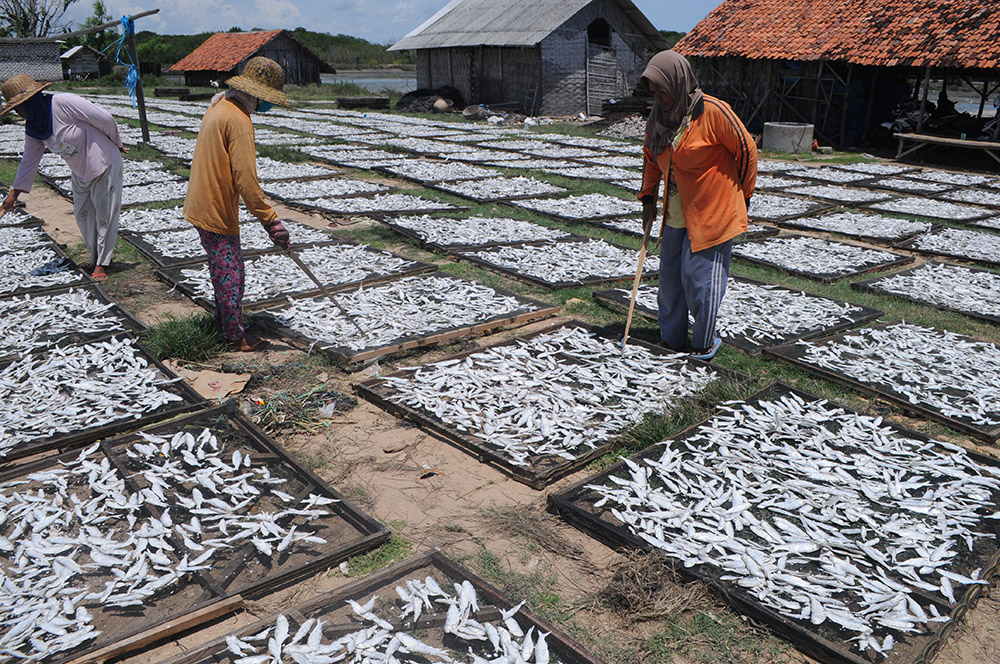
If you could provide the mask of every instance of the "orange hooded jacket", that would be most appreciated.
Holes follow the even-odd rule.
[[[693,253],[725,242],[747,231],[748,221],[746,202],[753,195],[757,171],[757,149],[754,140],[728,104],[709,95],[704,95],[704,111],[689,123],[676,148],[667,148],[655,157],[648,148],[644,148],[643,186],[638,195],[640,199],[649,196],[656,197],[660,182],[664,180],[673,161],[674,175]],[[664,215],[668,212],[665,204]]]

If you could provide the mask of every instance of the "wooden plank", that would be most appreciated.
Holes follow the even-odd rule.
[[[243,598],[239,595],[235,595],[178,618],[168,621],[150,629],[106,647],[68,662],[68,664],[97,664],[144,647],[173,635],[205,624],[219,617],[241,610],[244,605]]]

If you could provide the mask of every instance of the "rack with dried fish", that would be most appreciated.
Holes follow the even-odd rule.
[[[969,227],[987,230],[1000,231],[1000,216],[997,216],[969,223],[968,224]]]
[[[489,268],[550,289],[624,281],[633,279],[636,268],[635,251],[600,239],[582,238],[536,243],[513,244],[484,249],[456,251],[457,256]],[[658,257],[650,254],[643,269],[643,277],[655,277],[658,272]]]
[[[938,219],[946,221],[961,222],[980,220],[993,214],[989,209],[970,206],[913,196],[908,196],[887,201],[874,203],[865,206],[876,210],[920,217]]]
[[[550,498],[550,506],[580,528],[615,547],[628,546],[658,552],[681,563],[681,573],[712,585],[732,606],[777,630],[818,661],[859,664],[875,661],[927,664],[951,629],[981,593],[1000,560],[996,517],[1000,496],[1000,471],[995,460],[853,411],[779,383],[744,401],[727,404],[712,418]]]
[[[0,227],[40,225],[42,222],[36,217],[20,209],[15,209],[0,217]]]
[[[794,235],[781,236],[747,241],[734,244],[732,252],[733,256],[754,263],[779,269],[787,273],[823,282],[832,282],[842,278],[913,262],[913,258],[906,255],[808,236]]]
[[[435,182],[467,180],[499,176],[500,172],[494,169],[459,162],[449,161],[406,160],[393,165],[381,167],[378,170],[392,176],[406,179],[422,184],[429,184]]]
[[[182,206],[175,206],[171,208],[156,208],[146,209],[138,208],[122,211],[120,216],[119,227],[121,233],[126,234],[132,232],[138,233],[165,230],[176,230],[190,227],[190,223],[184,219]],[[241,208],[240,213],[240,223],[254,219],[245,209]]]
[[[589,166],[563,164],[559,166],[549,166],[538,169],[547,173],[570,178],[605,181],[609,182],[635,179],[641,174],[637,171],[619,167],[588,165]]]
[[[253,597],[387,541],[389,531],[348,502],[229,406],[217,407],[84,449],[28,464],[0,474],[0,490],[7,514],[13,517],[0,526],[5,545],[0,556],[23,561],[8,570],[8,585],[0,604],[4,618],[23,621],[21,634],[10,629],[2,638],[4,647],[57,663],[122,641],[157,625],[170,635],[171,623],[192,611],[233,596]],[[30,528],[32,537],[19,537],[16,533]],[[47,593],[36,592],[43,583]],[[53,621],[64,629],[52,629]]]
[[[0,414],[0,428],[4,433],[0,446],[0,457],[9,460],[56,448],[87,442],[201,406],[205,401],[152,356],[133,338],[123,335],[112,335],[89,341],[52,347],[0,364],[0,401],[5,404]]]
[[[133,186],[123,187],[121,203],[122,207],[159,203],[184,199],[187,193],[188,181],[164,182]]]
[[[528,198],[541,195],[565,193],[566,189],[531,177],[523,176],[482,178],[452,182],[440,182],[429,185],[431,188],[453,194],[479,202],[494,202]]]
[[[486,217],[476,216],[463,218],[423,216],[385,216],[381,221],[397,232],[420,242],[423,247],[438,251],[450,251],[498,245],[571,238],[578,237],[562,230],[523,220],[501,217]]]
[[[763,348],[829,334],[875,320],[884,313],[876,309],[742,277],[730,277],[718,314],[717,332],[725,342],[753,355],[759,354]],[[657,286],[641,285],[637,294],[636,313],[657,321]],[[628,310],[631,291],[622,289],[593,292],[594,299],[610,308],[623,312]]]
[[[144,233],[124,233],[121,238],[130,244],[158,267],[167,267],[203,261],[206,255],[196,228],[186,222],[186,227],[176,230],[167,230]],[[254,255],[259,253],[276,251],[275,245],[257,219],[240,224],[241,247],[245,255]],[[289,232],[291,247],[304,247],[336,242],[332,235],[323,230],[290,220],[284,220],[284,225]]]
[[[951,191],[941,193],[938,197],[946,200],[994,208],[1000,208],[1000,191],[983,189],[961,188]]]
[[[997,179],[993,176],[982,175],[970,173],[959,173],[943,171],[935,169],[925,169],[915,172],[907,173],[906,177],[915,179],[948,184],[965,187],[972,186],[985,186]]]
[[[826,183],[851,184],[857,184],[866,181],[872,177],[870,174],[846,170],[830,166],[821,166],[817,167],[804,167],[796,168],[784,171],[783,175],[790,177],[801,178],[805,178]]]
[[[763,193],[753,195],[748,213],[751,220],[761,221],[774,223],[809,214],[814,214],[830,207],[830,203],[824,203],[774,194]]]
[[[920,196],[929,196],[953,190],[955,185],[943,183],[937,183],[924,180],[919,180],[903,177],[884,177],[865,182],[864,186],[869,188],[886,190]]]
[[[456,211],[467,209],[459,206],[411,194],[397,193],[390,193],[344,199],[336,198],[325,198],[311,199],[298,203],[297,207],[317,210],[323,213],[340,216],[347,215],[361,215],[410,213],[415,214],[447,210]]]
[[[60,344],[75,343],[107,335],[112,332],[136,332],[145,329],[145,325],[110,300],[97,284],[0,298],[0,334],[5,340],[0,356],[0,361],[20,356]]]
[[[340,241],[332,244],[319,245],[297,252],[299,256],[330,291],[336,291],[385,280],[435,270],[433,265],[411,260],[361,244]],[[245,290],[243,303],[246,309],[258,308],[283,301],[290,296],[308,296],[318,292],[316,285],[286,254],[274,252],[250,257],[245,260],[246,272]],[[156,276],[179,290],[199,304],[209,309],[214,309],[214,293],[206,262],[156,270]]]
[[[61,287],[71,285],[81,285],[93,283],[93,279],[75,265],[58,245],[52,244],[39,248],[0,253],[0,273],[7,276],[0,284],[0,295],[10,295]]]
[[[755,191],[781,190],[789,187],[802,186],[809,184],[806,180],[799,179],[778,175],[758,174],[755,184]]]
[[[766,349],[765,353],[829,379],[846,384],[855,389],[872,393],[906,411],[912,411],[987,441],[992,441],[1000,437],[1000,346],[943,330],[898,321],[813,340]]]
[[[922,254],[952,257],[1000,267],[1000,234],[971,230],[945,227],[914,237],[895,246]]]
[[[555,315],[559,307],[443,273],[431,273],[387,282],[338,293],[336,306],[324,296],[295,299],[280,307],[263,311],[254,317],[258,322],[305,348],[325,353],[344,365],[353,365],[379,357],[420,347],[436,345],[461,337],[482,334],[499,327],[521,325]],[[355,325],[364,330],[363,336]]]
[[[1000,325],[1000,274],[953,264],[930,261],[894,274],[851,284],[852,288],[880,294],[886,294],[909,301],[959,313]]]
[[[873,176],[893,176],[912,173],[918,170],[916,167],[882,163],[866,162],[860,162],[852,164],[838,164],[832,165],[832,167],[857,173],[867,174]]]
[[[300,180],[312,178],[328,178],[336,172],[325,165],[310,163],[292,163],[275,160],[267,157],[259,157],[256,161],[259,182],[269,182],[287,180]]]
[[[669,407],[684,397],[697,393],[724,374],[722,370],[635,340],[623,349],[619,341],[601,335],[592,327],[572,321],[558,327],[416,367],[409,368],[357,385],[357,392],[380,407],[411,420],[443,437],[448,442],[509,474],[516,480],[540,489],[606,451],[624,428],[640,419],[646,412]]]
[[[894,243],[931,230],[935,226],[930,222],[908,220],[890,216],[848,211],[843,211],[819,215],[811,215],[781,222],[779,225],[793,228],[831,232],[869,241]]]
[[[434,550],[408,559],[310,601],[264,619],[169,660],[165,664],[247,664],[257,656],[260,664],[281,664],[276,658],[294,654],[303,661],[379,662],[425,662],[429,664],[496,661],[529,664],[602,664],[562,632],[526,608],[524,602],[515,603],[472,573]]]
[[[42,228],[42,224],[40,222],[33,224],[24,224],[13,226],[0,226],[0,253],[33,249],[56,245],[55,241]]]
[[[572,222],[601,219],[641,213],[641,203],[637,200],[620,198],[604,194],[594,193],[556,198],[539,198],[510,201],[511,205],[542,213],[560,220]]]
[[[863,189],[832,185],[809,185],[807,186],[794,186],[781,190],[786,193],[829,201],[840,204],[851,204],[870,203],[888,200],[893,197],[889,194]]]
[[[308,180],[288,180],[262,183],[262,190],[269,196],[288,203],[294,203],[300,200],[307,199],[340,196],[353,196],[365,194],[390,192],[392,188],[384,184],[351,178],[325,178]]]

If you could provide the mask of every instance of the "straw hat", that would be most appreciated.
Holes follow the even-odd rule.
[[[225,81],[230,87],[271,103],[287,107],[289,104],[286,95],[282,92],[284,78],[283,71],[280,65],[269,58],[259,56],[248,59],[242,74],[231,78]]]
[[[39,91],[52,85],[52,82],[42,83],[36,81],[27,74],[18,74],[5,81],[0,88],[0,92],[5,103],[0,110],[0,115],[6,113],[30,98]]]

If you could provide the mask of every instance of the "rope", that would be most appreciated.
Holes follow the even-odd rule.
[[[104,50],[109,51],[114,47],[115,51],[114,57],[117,64],[126,65],[128,69],[124,85],[132,102],[132,107],[136,107],[137,102],[135,90],[140,80],[140,76],[138,64],[133,62],[128,49],[125,44],[128,37],[134,34],[134,22],[131,16],[123,16],[120,21],[122,29],[122,35],[117,41]]]

